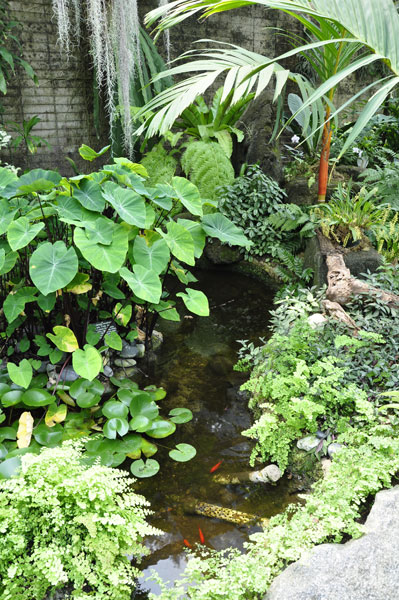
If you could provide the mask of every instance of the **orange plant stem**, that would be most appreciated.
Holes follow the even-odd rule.
[[[327,185],[328,180],[329,160],[331,140],[331,136],[332,134],[331,129],[330,122],[325,122],[323,130],[322,143],[322,148],[321,152],[319,165],[318,184],[318,203],[324,203],[326,199]],[[326,119],[327,121],[330,115],[330,110],[328,106],[326,113]]]

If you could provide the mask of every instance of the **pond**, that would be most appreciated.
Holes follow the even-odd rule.
[[[210,469],[221,462],[214,474],[239,472],[248,469],[252,443],[240,433],[252,423],[245,396],[239,389],[246,376],[233,370],[240,344],[236,340],[245,339],[257,341],[259,337],[268,337],[268,319],[274,293],[252,279],[223,270],[196,272],[199,282],[196,287],[204,291],[209,299],[211,314],[208,318],[186,316],[178,323],[164,321],[158,325],[164,336],[164,342],[154,363],[148,366],[148,381],[166,389],[167,395],[163,403],[165,411],[177,406],[190,408],[194,415],[192,422],[179,426],[172,442],[165,441],[157,456],[162,468],[155,478],[139,481],[136,489],[150,500],[154,513],[150,523],[166,532],[164,536],[146,540],[151,554],[141,565],[144,572],[135,599],[145,600],[149,591],[159,592],[159,585],[145,580],[153,569],[165,580],[175,580],[186,564],[185,540],[194,547],[200,540],[200,528],[208,547],[220,550],[230,546],[242,548],[250,533],[259,530],[259,525],[237,525],[221,520],[187,513],[187,507],[197,500],[267,518],[278,513],[296,499],[290,492],[289,481],[283,478],[277,485],[222,485],[215,482]],[[187,463],[177,463],[168,459],[168,448],[183,442],[193,444],[197,450],[196,458]]]

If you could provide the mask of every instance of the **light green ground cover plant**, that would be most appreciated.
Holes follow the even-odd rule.
[[[82,458],[81,444],[75,442],[56,449],[45,449],[37,456],[31,454],[23,457],[21,467],[16,476],[8,480],[0,480],[0,599],[5,600],[41,600],[46,594],[65,587],[72,594],[64,596],[80,600],[99,599],[130,600],[139,571],[136,564],[147,551],[142,543],[143,536],[161,533],[146,523],[148,501],[132,491],[133,481],[124,472],[99,465],[87,466]]]

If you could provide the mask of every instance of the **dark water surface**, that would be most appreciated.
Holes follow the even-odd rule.
[[[252,279],[224,271],[210,271],[197,273],[199,282],[195,287],[204,291],[209,299],[211,313],[209,317],[183,318],[180,323],[161,321],[158,327],[164,335],[164,342],[157,354],[158,358],[147,381],[166,388],[167,396],[160,404],[165,416],[173,407],[188,407],[195,415],[191,422],[178,426],[175,435],[160,441],[162,445],[156,456],[161,465],[161,470],[154,478],[140,481],[137,488],[151,503],[154,514],[150,520],[151,524],[164,531],[166,535],[146,540],[152,554],[140,565],[144,572],[135,599],[145,600],[148,591],[159,592],[159,585],[144,580],[153,568],[164,580],[175,580],[186,564],[183,539],[188,540],[194,547],[199,541],[199,526],[203,532],[207,545],[218,550],[231,546],[241,548],[251,532],[259,530],[258,526],[238,526],[216,519],[186,514],[185,507],[195,499],[267,518],[279,512],[296,499],[288,492],[288,482],[283,479],[276,485],[256,485],[224,486],[214,482],[210,469],[219,461],[223,461],[216,473],[247,471],[252,442],[239,433],[250,426],[251,418],[245,399],[236,392],[246,376],[233,370],[240,344],[235,340],[244,339],[257,340],[268,335],[268,317],[274,293]],[[197,456],[188,463],[176,463],[168,457],[168,450],[180,442],[190,443],[197,448]]]

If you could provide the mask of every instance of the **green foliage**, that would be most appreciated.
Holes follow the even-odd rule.
[[[385,224],[389,216],[390,210],[378,207],[372,200],[378,190],[375,188],[368,190],[364,187],[356,194],[352,198],[352,181],[347,184],[339,184],[337,189],[330,201],[328,203],[316,205],[313,210],[314,214],[318,220],[322,231],[325,236],[333,239],[344,247],[349,243],[353,243],[362,240],[366,232],[371,231],[377,227]]]
[[[73,595],[82,599],[96,598],[100,599],[129,600],[139,572],[135,564],[147,551],[142,543],[143,536],[161,533],[146,523],[147,503],[144,498],[132,492],[132,480],[128,480],[125,472],[98,465],[87,466],[82,456],[82,444],[75,442],[56,449],[44,449],[36,456],[32,454],[21,457],[20,468],[13,478],[0,482],[0,529],[2,533],[0,545],[0,596],[12,600],[41,600],[48,594],[69,585],[73,591]]]
[[[36,114],[28,120],[23,119],[22,125],[15,122],[7,122],[7,129],[16,133],[17,134],[12,141],[12,145],[15,149],[21,145],[25,145],[30,154],[35,154],[38,148],[44,145],[51,148],[50,144],[43,138],[40,136],[32,134],[33,129],[41,120]]]
[[[186,149],[181,159],[182,168],[185,173],[198,188],[201,194],[204,199],[215,200],[218,196],[217,187],[232,184],[234,178],[234,170],[228,157],[220,144],[216,142],[192,141],[187,144]]]
[[[166,150],[161,142],[158,142],[145,156],[141,162],[149,174],[151,174],[148,180],[148,185],[153,186],[159,183],[171,183],[172,178],[175,174],[177,166],[177,162],[170,152]]]
[[[397,153],[386,150],[380,152],[373,168],[366,169],[361,175],[365,185],[368,188],[377,188],[377,197],[379,205],[384,206],[389,206],[394,210],[399,210],[398,196],[399,194],[399,172],[398,157]]]

